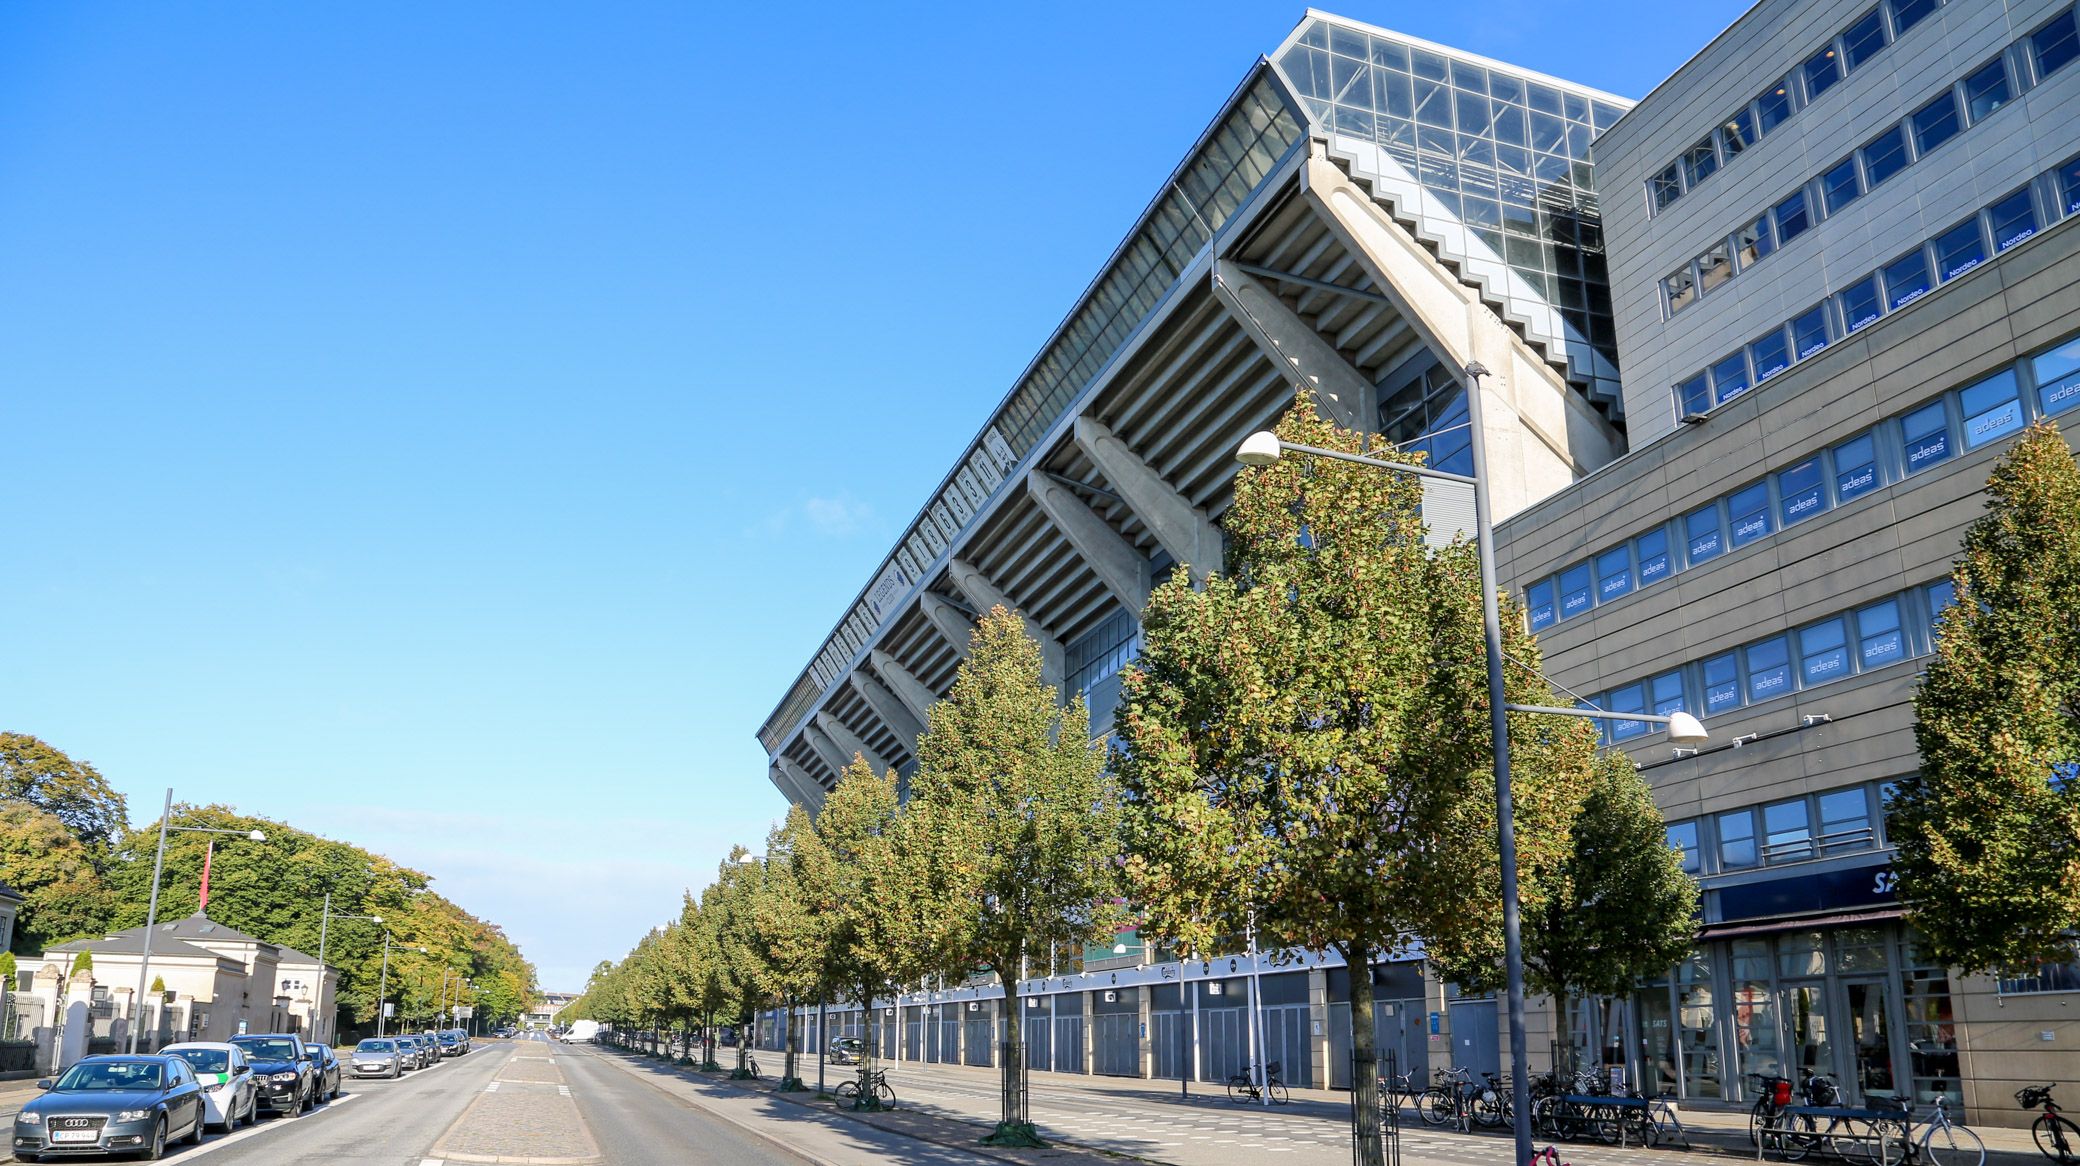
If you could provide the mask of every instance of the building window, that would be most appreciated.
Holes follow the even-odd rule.
[[[1714,558],[1725,550],[1717,504],[1715,503],[1688,514],[1685,521],[1689,565],[1694,566]]]
[[[1380,406],[1380,433],[1402,449],[1424,452],[1428,466],[1447,472],[1465,474],[1472,473],[1470,435],[1463,426],[1468,414],[1464,383],[1440,362],[1392,393]]]
[[[1774,207],[1772,212],[1775,223],[1777,237],[1780,243],[1788,242],[1806,230],[1811,224],[1805,193],[1801,190],[1785,198]]]
[[[1955,589],[1954,580],[1945,579],[1926,586],[1925,593],[1931,616],[1931,628],[1939,626],[1942,616],[1955,602]]]
[[[1893,16],[1893,23],[1896,35],[1902,34],[1935,11],[1940,0],[1893,0],[1890,6]]]
[[[2007,369],[1963,390],[1960,398],[1965,419],[1965,442],[1967,448],[1974,448],[2021,429],[2025,422],[2019,398],[2018,380],[2013,369]]]
[[[1862,785],[1819,795],[1816,800],[1819,826],[1819,844],[1824,854],[1867,848],[1875,844],[1870,816],[1868,791]]]
[[[1634,543],[1638,564],[1639,585],[1643,588],[1668,576],[1672,568],[1667,531],[1663,528],[1654,530],[1640,536]]]
[[[1746,647],[1744,651],[1748,681],[1748,702],[1753,703],[1787,694],[1793,689],[1790,666],[1788,637],[1778,636]]]
[[[1096,686],[1114,676],[1138,655],[1140,634],[1138,624],[1131,613],[1121,610],[1107,617],[1099,625],[1066,646],[1065,656],[1066,690],[1069,694],[1088,693]]]
[[[1852,155],[1821,175],[1820,184],[1824,206],[1827,214],[1832,215],[1838,213],[1856,200],[1862,193],[1856,161]]]
[[[1896,124],[1873,139],[1862,148],[1866,180],[1870,188],[1875,188],[1907,166],[1910,161],[1907,150],[1904,129]]]
[[[2080,29],[2076,29],[2075,15],[2068,10],[2031,36],[2031,46],[2039,80],[2047,77],[2080,55]]]
[[[1568,619],[1587,611],[1591,606],[1590,575],[1589,565],[1584,563],[1563,572],[1559,575],[1560,609],[1560,618]]]
[[[1856,613],[1861,667],[1866,670],[1896,662],[1907,657],[1898,599],[1891,599],[1863,608]]]
[[[1816,98],[1839,81],[1842,76],[1838,54],[1831,44],[1810,57],[1801,68],[1807,101]]]
[[[1687,710],[1682,671],[1674,670],[1650,679],[1647,684],[1649,705],[1654,714],[1666,716],[1675,712]]]
[[[1704,698],[1706,715],[1712,715],[1741,705],[1741,691],[1736,654],[1729,652],[1703,661],[1702,672],[1705,687]]]
[[[1721,139],[1728,157],[1736,155],[1755,143],[1759,138],[1753,112],[1744,107],[1723,122],[1720,128]]]
[[[1536,632],[1554,623],[1556,619],[1554,599],[1554,582],[1547,578],[1531,585],[1526,590],[1526,603],[1530,630]]]
[[[1887,45],[1883,16],[1875,7],[1850,26],[1842,35],[1845,64],[1850,71],[1854,71]]]
[[[2058,963],[2038,964],[2030,975],[2000,979],[2000,991],[2005,994],[2023,994],[2080,991],[2080,948],[2076,948],[2074,958]]]
[[[1732,546],[1737,549],[1767,535],[1771,532],[1767,483],[1759,482],[1728,497],[1728,505]]]
[[[1708,378],[1704,373],[1700,373],[1675,387],[1683,414],[1703,414],[1708,412],[1712,406]]]
[[[2004,57],[1993,61],[1966,78],[1963,84],[1965,102],[1971,124],[1976,124],[2007,103],[2012,96]]]
[[[1722,242],[1701,255],[1697,261],[1700,294],[1709,293],[1729,280],[1733,274],[1727,243]]]
[[[1843,318],[1848,331],[1852,333],[1876,321],[1881,313],[1876,274],[1863,279],[1843,290],[1838,297],[1842,306]]]
[[[1765,215],[1741,229],[1735,236],[1735,253],[1742,270],[1746,270],[1775,249],[1769,216]]]
[[[1667,828],[1667,840],[1670,847],[1678,852],[1681,869],[1687,873],[1698,874],[1702,868],[1698,822],[1694,820],[1671,824]]]
[[[1786,527],[1822,513],[1826,508],[1826,498],[1820,457],[1815,456],[1789,467],[1778,475],[1781,524]]]
[[[1943,94],[1923,106],[1911,116],[1917,153],[1924,156],[1954,136],[1961,128],[1955,92],[1946,90]]]
[[[2076,339],[2035,357],[2032,364],[2042,409],[2047,414],[2054,414],[2080,405],[2080,339]]]
[[[1867,433],[1836,446],[1833,451],[1837,499],[1844,503],[1876,487],[1880,482],[1875,460],[1875,442],[1872,435]]]
[[[1809,808],[1804,798],[1764,806],[1763,812],[1764,828],[1764,855],[1770,863],[1804,860],[1813,856]]]
[[[1718,162],[1711,136],[1707,136],[1684,154],[1681,159],[1688,186],[1693,189],[1717,170]]]
[[[1714,365],[1710,370],[1715,400],[1722,404],[1742,394],[1750,387],[1744,352],[1735,352]]]
[[[1676,163],[1671,163],[1667,168],[1650,180],[1650,190],[1655,210],[1660,211],[1679,199],[1682,192]]]
[[[1937,269],[1941,279],[1946,282],[1964,274],[1984,261],[1987,253],[1979,219],[1977,215],[1935,238],[1934,245]]]
[[[1825,305],[1816,305],[1790,322],[1792,340],[1797,359],[1803,360],[1818,352],[1826,346],[1829,341]]]
[[[1687,265],[1663,279],[1662,286],[1670,314],[1677,313],[1696,299],[1696,279],[1692,268]]]
[[[1794,112],[1788,77],[1782,80],[1758,97],[1755,104],[1759,119],[1759,126],[1762,133],[1767,134],[1792,116]]]
[[[1635,684],[1610,692],[1607,698],[1607,711],[1629,713],[1645,713],[1645,694],[1642,685]],[[1649,726],[1642,722],[1630,720],[1612,720],[1610,724],[1610,736],[1615,741],[1622,741],[1640,736],[1647,732]]]
[[[1784,329],[1780,327],[1752,342],[1749,349],[1757,382],[1766,380],[1787,368],[1791,362],[1790,353]]]
[[[1595,567],[1598,579],[1598,602],[1607,602],[1630,592],[1633,586],[1629,547],[1621,546],[1604,553],[1595,559]]]
[[[1809,687],[1837,680],[1849,674],[1850,670],[1844,619],[1838,617],[1801,629],[1798,633],[1803,687]]]
[[[1996,251],[2003,251],[2031,237],[2038,230],[2032,194],[2027,186],[1990,207],[1989,212]]]
[[[1718,838],[1720,867],[1724,870],[1756,866],[1757,854],[1753,811],[1743,810],[1718,815],[1715,822]]]
[[[2080,214],[2080,158],[2059,167],[2057,174],[2057,183],[2065,214]]]
[[[1923,248],[1918,248],[1888,264],[1883,270],[1889,310],[1897,310],[1926,294],[1932,285],[1927,257]]]
[[[1954,451],[1950,442],[1945,405],[1939,400],[1902,418],[1903,448],[1907,474],[1915,473],[1948,459]]]

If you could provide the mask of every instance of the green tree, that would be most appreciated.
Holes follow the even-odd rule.
[[[23,801],[0,802],[0,880],[25,896],[10,945],[22,955],[37,955],[53,944],[80,937],[107,934],[117,898],[99,870],[93,853],[55,815]]]
[[[783,823],[769,834],[756,894],[752,898],[753,934],[768,988],[782,1008],[783,1068],[778,1090],[786,1093],[806,1088],[797,1073],[798,1043],[794,1007],[824,992],[830,984],[826,962],[828,922],[815,908],[798,876],[794,853],[800,840],[813,840],[812,818],[799,806],[791,806]]]
[[[2080,466],[2053,422],[2033,425],[1995,467],[1988,483],[1987,511],[1969,527],[1953,575],[1957,602],[1941,617],[1935,649],[1915,699],[1920,772],[1899,781],[1886,831],[1897,846],[1894,868],[1913,923],[1927,939],[1927,953],[1943,964],[1974,972],[2025,967],[2038,961],[2071,959],[2080,922],[2080,619]]]
[[[993,972],[1004,988],[1005,1038],[1014,1048],[1022,1045],[1018,981],[1028,956],[1057,944],[1074,947],[1113,938],[1118,920],[1120,821],[1118,790],[1105,769],[1104,747],[1089,740],[1087,711],[1081,697],[1059,708],[1055,689],[1043,683],[1041,653],[1015,614],[996,607],[977,626],[948,698],[931,707],[927,732],[920,738],[911,800],[903,817],[903,845],[923,875],[915,901],[930,929],[918,939],[944,974],[965,978],[981,967]],[[986,1143],[1041,1145],[1033,1128],[1013,1111],[1011,1097],[1023,1095],[1024,1057],[1005,1056],[1003,1066],[1005,1112]]]
[[[1336,949],[1351,969],[1352,1048],[1356,1057],[1374,1058],[1371,963],[1415,935],[1444,967],[1477,968],[1499,961],[1501,904],[1479,579],[1474,550],[1463,541],[1433,552],[1425,543],[1416,478],[1335,460],[1298,454],[1239,474],[1224,525],[1230,540],[1226,569],[1195,592],[1182,570],[1155,591],[1144,613],[1142,655],[1126,675],[1117,766],[1127,791],[1130,874],[1150,932],[1186,954],[1203,954],[1253,925],[1262,945]],[[1541,907],[1548,874],[1563,862],[1595,747],[1591,726],[1567,718],[1511,716],[1521,903],[1527,911]],[[1304,393],[1277,426],[1286,441],[1358,453],[1363,439],[1319,419]],[[1528,669],[1512,669],[1507,692],[1513,702],[1545,704],[1546,686]],[[1505,648],[1535,669],[1537,648],[1516,618],[1505,618]],[[1377,1104],[1375,1074],[1360,1072],[1351,1104],[1368,1110]],[[1361,1146],[1363,1163],[1378,1166],[1383,1150],[1376,1136]]]
[[[19,800],[49,812],[62,821],[69,832],[99,856],[122,836],[127,819],[124,799],[91,764],[76,761],[37,737],[21,733],[0,732],[0,803]]]
[[[764,874],[763,864],[755,860],[746,848],[736,846],[720,866],[717,879],[702,893],[696,943],[701,960],[715,972],[714,995],[738,1022],[737,1066],[730,1073],[733,1080],[749,1078],[747,1056],[757,1013],[772,997],[770,972],[763,960],[763,947],[757,935],[753,904]]]

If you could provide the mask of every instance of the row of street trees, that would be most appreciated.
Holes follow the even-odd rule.
[[[1145,607],[1141,659],[1128,669],[1112,750],[1091,740],[1081,697],[1064,706],[1041,678],[1041,654],[1018,614],[995,608],[980,621],[950,694],[932,709],[904,803],[894,779],[854,760],[815,817],[796,807],[768,839],[762,862],[732,861],[677,921],[595,975],[580,1012],[614,1023],[745,1021],[756,1010],[838,994],[869,1003],[907,984],[988,974],[1003,986],[1006,1042],[1020,1044],[1018,979],[1043,952],[1109,942],[1127,922],[1183,959],[1236,950],[1250,928],[1263,946],[1336,950],[1355,970],[1416,939],[1443,975],[1471,988],[1500,980],[1501,913],[1478,574],[1472,546],[1425,544],[1416,486],[1405,477],[1303,456],[1241,472],[1225,523],[1231,541],[1225,569],[1195,590],[1182,564]],[[1644,784],[1624,753],[1599,753],[1593,728],[1569,718],[1511,715],[1528,973],[1533,989],[1559,997],[1621,991],[1687,952],[1697,903]],[[1530,635],[1510,632],[1510,701],[1555,704]],[[1362,439],[1320,420],[1304,394],[1278,426],[1287,441],[1356,452]],[[1024,1097],[1022,1056],[1003,1055],[1005,1114],[989,1141],[1037,1143],[1014,1099]],[[1367,1064],[1372,1056],[1371,977],[1352,975],[1352,1045]],[[1361,1073],[1354,1105],[1375,1105],[1376,1079]],[[791,1033],[785,1084],[795,1086]]]

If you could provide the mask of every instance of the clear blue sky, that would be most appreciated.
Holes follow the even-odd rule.
[[[0,10],[0,479],[12,565],[0,578],[0,727],[37,734],[100,767],[149,820],[165,787],[373,847],[430,872],[448,895],[509,929],[553,986],[573,988],[706,881],[730,842],[757,842],[782,808],[752,734],[904,523],[1254,59],[1286,36],[1300,4],[1194,2],[992,5],[21,3]],[[1631,96],[1643,94],[1739,13],[1734,3],[1346,5],[1347,14]]]

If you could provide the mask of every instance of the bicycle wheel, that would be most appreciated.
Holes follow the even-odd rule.
[[[2047,1113],[2038,1117],[2031,1127],[2032,1134],[2039,1151],[2061,1166],[2075,1166],[2080,1163],[2080,1126],[2061,1116]]]
[[[1542,1097],[1533,1101],[1531,1113],[1533,1130],[1549,1138],[1558,1138],[1558,1125],[1556,1111],[1557,1102],[1551,1097]]]
[[[895,1095],[891,1087],[885,1083],[879,1083],[875,1088],[875,1097],[883,1109],[894,1109],[896,1100]]]
[[[1815,1119],[1809,1114],[1794,1115],[1778,1113],[1769,1118],[1765,1126],[1773,1145],[1787,1161],[1796,1161],[1804,1158],[1822,1143]]]
[[[1280,1081],[1273,1079],[1267,1086],[1271,1102],[1278,1105],[1286,1105],[1289,1099],[1287,1087]]]
[[[1982,1139],[1971,1128],[1944,1123],[1931,1126],[1923,1136],[1920,1143],[1921,1152],[1933,1166],[1983,1166],[1985,1159],[1985,1147]]]
[[[1248,1100],[1253,1092],[1246,1078],[1238,1076],[1230,1078],[1227,1084],[1227,1092],[1229,1100],[1236,1104],[1241,1104]]]
[[[1759,1148],[1761,1141],[1761,1131],[1766,1122],[1775,1115],[1774,1105],[1766,1098],[1758,1101],[1751,1109],[1749,1123],[1750,1146]]]
[[[840,1103],[856,1103],[859,1093],[859,1084],[855,1081],[846,1081],[837,1086],[834,1092],[835,1100]]]
[[[1443,1126],[1451,1120],[1453,1115],[1451,1098],[1447,1092],[1440,1088],[1432,1088],[1419,1095],[1416,1100],[1418,1116],[1424,1124],[1434,1126]]]

